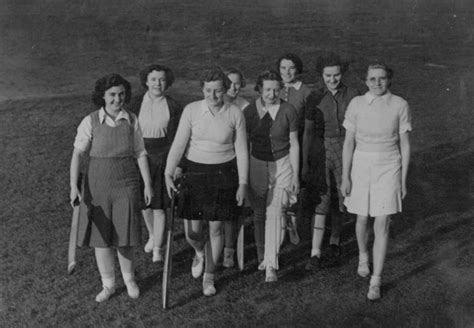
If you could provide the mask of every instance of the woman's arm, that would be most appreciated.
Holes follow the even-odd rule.
[[[165,181],[168,194],[171,199],[171,190],[178,192],[174,182],[175,171],[186,149],[188,143],[191,136],[191,122],[189,117],[190,113],[190,108],[188,107],[184,110],[179,123],[178,128],[175,137],[168,154],[166,166],[164,176],[165,174]]]
[[[405,198],[406,194],[407,194],[406,181],[409,163],[410,161],[410,148],[409,133],[407,130],[407,132],[400,134],[400,148],[402,167],[402,199]]]
[[[296,131],[292,131],[294,132],[290,132],[289,138],[290,146],[290,160],[293,172],[291,191],[296,194],[299,192],[299,186],[300,188],[299,179],[299,160],[300,154],[299,156],[300,149],[298,139],[298,132]]]
[[[74,148],[71,160],[70,167],[70,202],[73,207],[76,199],[80,201],[82,200],[78,184],[79,184],[79,178],[80,164],[81,158],[84,152],[78,148]]]
[[[248,180],[249,162],[249,158],[247,138],[246,127],[245,120],[243,114],[242,114],[236,129],[236,135],[234,145],[237,161],[237,166],[239,178],[239,187],[236,194],[236,199],[238,206],[242,206],[245,198],[246,198]]]
[[[306,180],[309,170],[308,158],[309,154],[310,146],[313,140],[314,136],[314,122],[310,120],[306,119],[305,124],[303,136],[303,143],[302,148],[303,154],[302,173],[302,178]]]
[[[140,173],[144,182],[144,194],[146,206],[150,204],[153,196],[153,189],[151,185],[151,177],[149,169],[148,160],[146,155],[144,155],[137,158],[137,162],[139,167]]]
[[[350,174],[355,146],[355,132],[350,130],[346,130],[346,133],[343,147],[342,158],[342,165],[343,163],[342,173],[341,192],[344,197],[349,196],[351,191],[351,183]]]

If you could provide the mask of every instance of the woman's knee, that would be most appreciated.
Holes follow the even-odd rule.
[[[209,223],[209,233],[210,237],[219,237],[223,235],[223,234],[222,230],[223,226],[222,222],[216,221]]]
[[[374,222],[374,231],[375,235],[388,235],[390,223],[390,216],[376,216]]]
[[[368,221],[368,216],[358,215],[357,214],[357,219],[356,223],[359,224],[361,224],[366,225]]]

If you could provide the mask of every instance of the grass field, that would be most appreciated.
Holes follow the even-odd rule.
[[[1,0],[0,27],[0,154],[0,327],[153,327],[157,326],[228,327],[474,327],[474,321],[474,173],[473,103],[474,7],[467,1],[387,1],[369,5],[362,1],[222,1],[118,1],[101,3],[90,1],[25,1]],[[319,84],[313,68],[316,56],[327,51],[336,51],[352,62],[346,81],[363,90],[360,74],[365,62],[382,58],[396,68],[393,91],[407,98],[412,108],[415,128],[412,134],[413,156],[409,177],[409,192],[403,214],[394,217],[380,303],[369,303],[365,297],[368,281],[356,275],[357,249],[354,237],[354,223],[349,218],[345,226],[343,266],[336,268],[327,268],[315,274],[307,274],[302,270],[310,248],[309,221],[300,222],[302,243],[297,246],[285,245],[277,284],[264,284],[264,275],[256,270],[256,258],[251,230],[247,230],[246,269],[240,274],[236,269],[219,271],[216,283],[218,294],[210,299],[202,296],[200,280],[194,280],[189,273],[192,254],[178,225],[170,299],[171,310],[161,311],[161,285],[162,267],[151,263],[151,258],[137,249],[137,273],[142,295],[137,301],[130,300],[120,279],[118,294],[105,304],[94,303],[94,297],[100,288],[100,280],[91,249],[78,249],[78,268],[73,275],[67,276],[67,245],[71,212],[68,202],[69,188],[68,170],[75,130],[81,119],[92,110],[90,95],[94,81],[103,74],[115,71],[131,78],[136,86],[136,74],[143,65],[156,61],[166,63],[175,70],[178,80],[170,92],[184,104],[200,95],[196,81],[202,68],[215,64],[241,67],[251,81],[261,69],[273,66],[275,57],[288,50],[298,52],[304,60],[306,69],[303,78],[308,83]],[[255,94],[247,86],[244,94],[251,99]]]

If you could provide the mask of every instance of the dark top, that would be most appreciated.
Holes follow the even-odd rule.
[[[356,89],[348,87],[341,83],[339,84],[338,90],[334,96],[326,87],[324,87],[316,91],[314,97],[314,101],[318,104],[315,106],[311,106],[306,112],[306,119],[315,122],[317,131],[316,133],[324,136],[325,138],[330,137],[344,137],[345,133],[345,130],[342,125],[344,120],[346,110],[349,103],[352,99],[360,94]],[[323,124],[321,121],[322,118]]]
[[[260,118],[256,103],[252,103],[244,109],[248,139],[251,146],[251,155],[258,159],[265,161],[275,161],[289,154],[290,145],[289,138],[290,132],[298,131],[298,117],[295,108],[287,102],[282,101],[274,121],[268,112],[261,118]],[[257,101],[261,101],[260,97]]]

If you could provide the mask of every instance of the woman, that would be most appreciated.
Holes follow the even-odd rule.
[[[112,247],[116,247],[122,274],[130,298],[139,298],[139,289],[134,278],[134,246],[139,244],[141,198],[139,194],[140,183],[135,158],[144,183],[144,199],[148,206],[153,195],[147,159],[140,127],[135,115],[122,108],[131,99],[131,88],[129,82],[117,74],[111,74],[97,80],[92,99],[98,109],[84,118],[78,127],[70,169],[70,179],[71,189],[70,194],[71,204],[78,200],[83,202],[83,210],[81,210],[79,244],[94,247],[98,268],[102,279],[103,289],[96,297],[96,302],[103,302],[109,299],[115,291],[114,256]],[[82,197],[78,187],[80,160],[88,150],[90,157],[89,166]]]
[[[208,296],[215,295],[214,277],[215,267],[221,255],[223,246],[222,222],[228,220],[236,220],[239,214],[238,209],[246,196],[248,169],[248,155],[245,122],[242,111],[237,107],[224,101],[224,96],[232,83],[219,68],[206,72],[201,80],[201,85],[204,99],[187,105],[180,120],[177,132],[168,156],[165,172],[165,179],[168,193],[178,192],[174,180],[175,170],[178,164],[183,167],[185,173],[179,193],[181,198],[180,203],[184,205],[180,216],[184,217],[186,239],[196,252],[191,269],[194,278],[200,277],[204,268],[204,258],[206,261],[203,282],[203,295]],[[208,221],[209,227],[210,243],[206,243],[203,234],[203,221]]]
[[[261,96],[244,110],[248,137],[251,150],[249,175],[250,183],[251,201],[254,212],[254,230],[259,266],[259,270],[266,270],[266,282],[277,281],[276,271],[279,267],[278,260],[279,250],[284,237],[282,231],[286,226],[286,219],[285,212],[289,204],[290,196],[299,193],[299,154],[298,131],[298,119],[296,111],[293,106],[285,102],[280,101],[279,96],[282,85],[282,79],[276,71],[264,71],[258,77],[255,88]]]
[[[225,72],[231,83],[227,92],[224,96],[224,101],[235,105],[242,110],[250,104],[247,100],[239,96],[240,90],[241,88],[245,87],[246,83],[242,72],[236,68],[230,68]],[[223,267],[230,268],[234,267],[234,258],[236,238],[235,237],[236,226],[237,222],[234,220],[229,220],[224,222],[224,238],[225,242],[224,247]]]
[[[367,296],[369,300],[375,300],[380,298],[381,276],[386,254],[388,239],[390,216],[402,210],[402,200],[406,195],[406,179],[410,156],[409,132],[412,128],[410,112],[407,102],[402,98],[392,94],[389,90],[393,73],[391,69],[386,64],[374,64],[367,67],[366,84],[369,90],[365,95],[356,97],[349,104],[343,125],[346,129],[346,135],[343,148],[343,173],[341,187],[342,194],[346,197],[344,203],[350,213],[357,214],[356,233],[359,250],[359,261],[357,273],[364,278],[370,274],[367,246],[368,234],[367,226],[368,216],[374,217],[373,271]]]
[[[138,117],[143,136],[148,158],[154,196],[150,205],[142,212],[149,235],[149,239],[145,246],[145,253],[153,252],[153,262],[163,261],[163,243],[165,224],[165,210],[169,205],[169,199],[166,191],[163,174],[167,154],[174,137],[182,110],[181,106],[172,98],[164,93],[174,82],[173,72],[166,66],[153,64],[140,71],[140,81],[146,92],[132,100],[130,108]]]
[[[281,89],[280,94],[280,98],[292,105],[296,109],[298,117],[298,140],[300,145],[302,145],[303,139],[303,133],[305,125],[305,114],[310,108],[312,90],[299,79],[299,77],[303,71],[303,63],[299,56],[292,53],[288,53],[281,56],[277,62],[277,67],[284,83],[284,88]],[[301,216],[301,201],[297,202],[288,211],[291,216],[291,221],[288,226],[290,241],[294,244],[298,244],[300,240],[297,230],[297,216]],[[300,154],[300,161],[302,164],[302,154]]]

